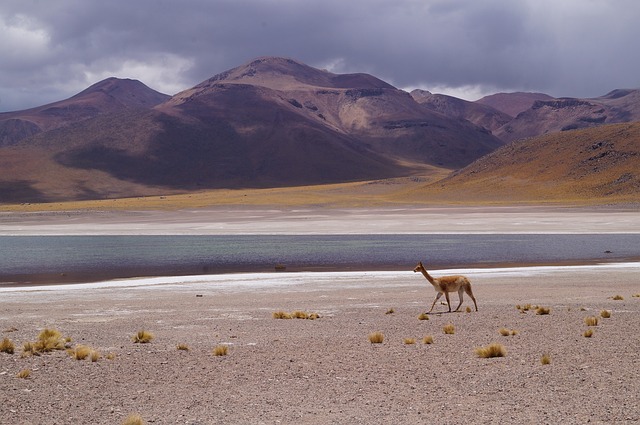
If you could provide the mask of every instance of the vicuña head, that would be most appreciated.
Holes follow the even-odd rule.
[[[453,276],[443,276],[439,278],[433,278],[427,271],[420,261],[414,269],[414,272],[421,272],[424,276],[433,286],[437,293],[436,297],[428,313],[432,311],[436,303],[444,293],[449,308],[449,312],[451,312],[451,306],[449,296],[449,292],[458,292],[459,298],[459,304],[455,311],[459,310],[463,302],[463,293],[466,292],[471,298],[473,300],[476,311],[478,311],[476,300],[472,292],[470,280],[464,276],[457,275]]]

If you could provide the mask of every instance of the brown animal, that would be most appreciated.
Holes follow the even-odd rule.
[[[444,293],[449,308],[449,312],[451,312],[451,306],[449,296],[449,292],[458,292],[459,298],[459,304],[455,311],[458,311],[463,302],[463,292],[466,292],[471,298],[473,300],[476,311],[478,311],[476,300],[472,292],[470,281],[464,276],[459,275],[449,276],[443,276],[439,278],[433,278],[426,270],[421,262],[414,268],[414,272],[421,272],[424,276],[433,286],[437,293],[437,295],[428,313],[432,311],[436,303]]]

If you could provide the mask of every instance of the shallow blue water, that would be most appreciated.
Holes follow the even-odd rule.
[[[456,235],[378,235],[218,236],[0,236],[0,282],[19,281],[31,275],[66,276],[96,274],[102,277],[119,277],[153,275],[265,271],[273,271],[276,264],[283,264],[290,270],[357,270],[372,269],[383,270],[412,269],[419,259],[426,262],[432,267],[511,264],[587,263],[597,261],[615,261],[636,260],[640,258],[640,234],[573,235],[561,234],[532,234]]]

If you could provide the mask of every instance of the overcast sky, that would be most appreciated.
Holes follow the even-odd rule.
[[[539,91],[555,96],[596,97],[616,88],[640,88],[640,0],[629,0],[1,0],[0,5],[0,111],[17,110],[64,99],[109,76],[138,79],[162,93],[173,94],[259,56],[285,56],[338,73],[366,71],[402,89],[420,88],[473,100],[494,92]]]

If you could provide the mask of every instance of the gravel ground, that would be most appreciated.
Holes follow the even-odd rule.
[[[421,275],[408,272],[279,274],[232,276],[169,283],[133,280],[125,286],[75,285],[43,289],[29,288],[0,292],[0,339],[8,338],[16,344],[15,354],[0,353],[0,422],[8,424],[121,424],[131,413],[138,413],[147,423],[162,424],[296,424],[483,423],[631,423],[640,421],[640,305],[639,264],[597,266],[463,271],[472,281],[480,312],[463,312],[471,303],[467,297],[460,313],[446,313],[447,307],[438,303],[427,321],[417,319],[430,305],[436,293]],[[87,345],[102,353],[98,361],[72,359],[64,350],[22,358],[22,343],[35,340],[40,330],[53,327],[72,339],[68,346]],[[315,312],[321,316],[315,320],[275,320],[271,314],[280,310]],[[474,349],[495,342],[502,344],[508,353],[502,358],[478,358]],[[584,337],[586,316],[599,316],[602,309],[611,310],[611,318],[600,318],[591,338]],[[132,343],[131,336],[143,328],[156,337],[148,344]],[[515,309],[528,303],[550,308],[550,315],[540,315]],[[385,336],[382,344],[371,344],[367,336],[377,330]],[[230,347],[227,356],[213,356],[213,349],[220,344]],[[443,325],[454,324],[455,334],[444,335]],[[501,336],[499,329],[517,330],[517,335]],[[24,380],[15,375],[28,368],[32,374]],[[544,353],[552,360],[547,366],[540,363]],[[421,343],[426,335],[433,336],[433,344]],[[186,344],[190,350],[177,350],[177,344]],[[406,344],[404,338],[415,338],[415,344]]]

